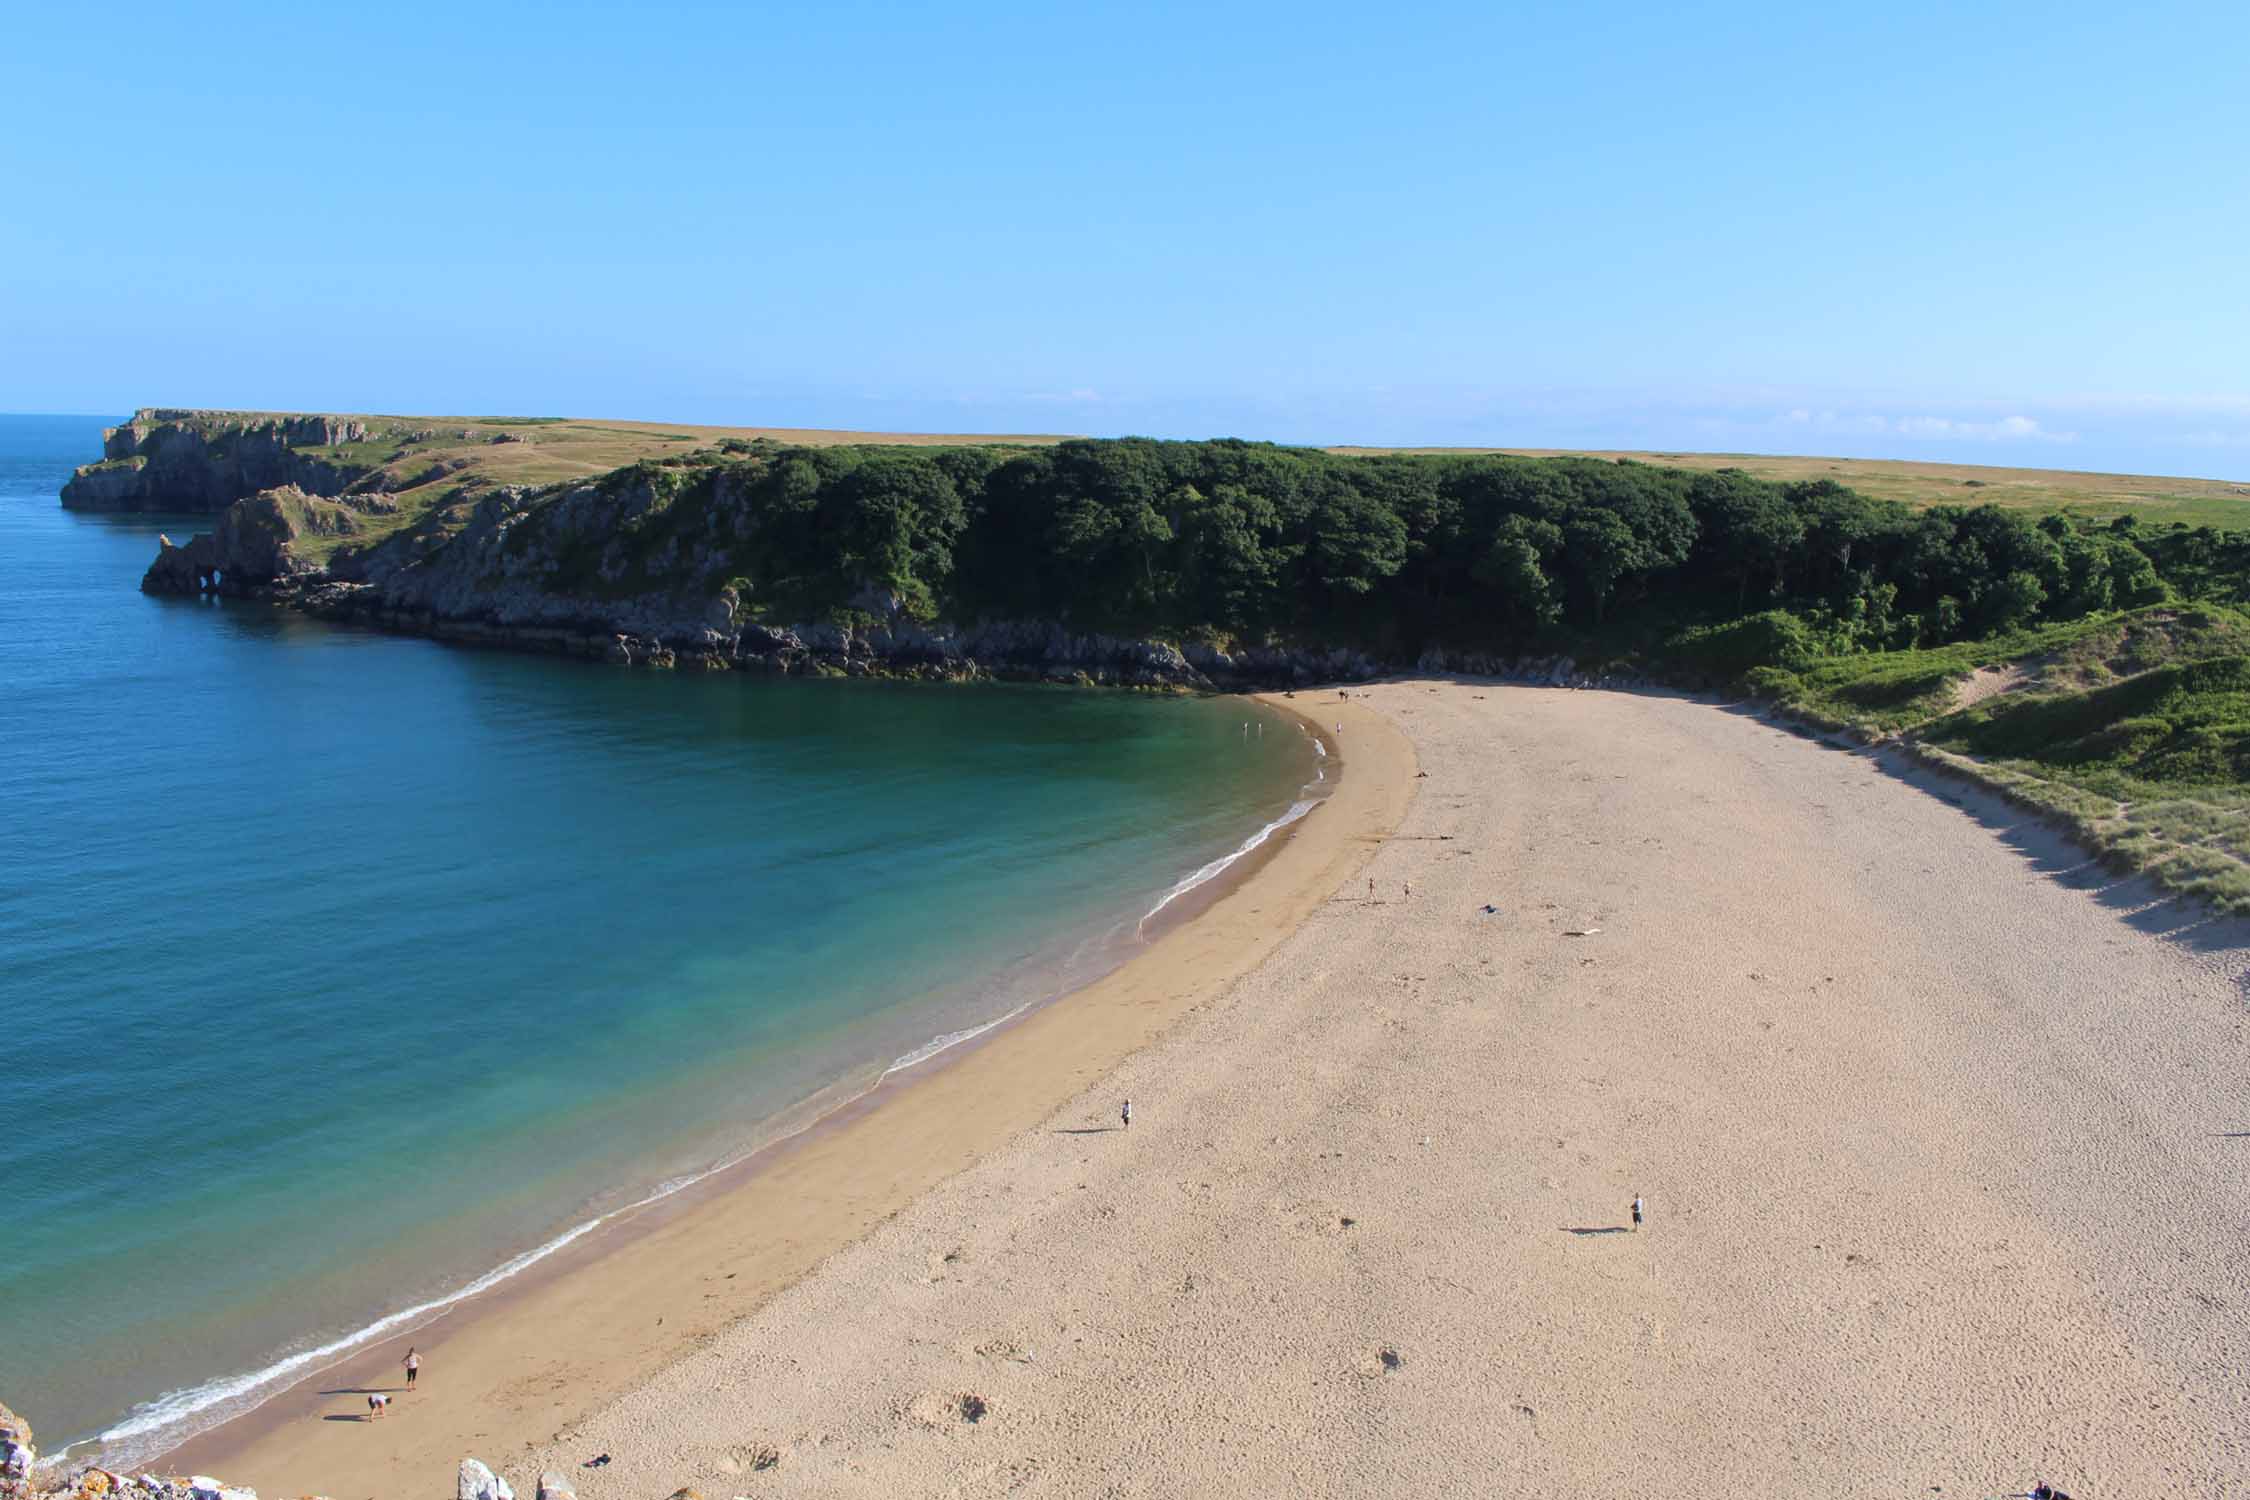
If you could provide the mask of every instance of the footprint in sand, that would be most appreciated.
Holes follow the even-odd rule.
[[[989,1403],[977,1393],[951,1393],[927,1391],[914,1397],[903,1410],[905,1418],[917,1425],[933,1431],[944,1431],[979,1423],[989,1415]]]
[[[1032,1353],[1008,1338],[990,1338],[972,1345],[970,1352],[981,1357],[1020,1363],[1030,1363],[1033,1359]]]
[[[747,1472],[764,1472],[778,1467],[783,1460],[784,1454],[781,1448],[772,1444],[753,1444],[731,1448],[715,1465],[717,1471],[731,1476]]]
[[[1406,1364],[1403,1355],[1393,1347],[1384,1346],[1358,1362],[1354,1371],[1363,1378],[1373,1379],[1401,1372]]]

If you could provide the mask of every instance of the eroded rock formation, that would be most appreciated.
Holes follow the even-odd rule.
[[[298,450],[364,442],[369,434],[365,423],[355,419],[323,416],[285,418],[144,408],[130,422],[104,431],[104,459],[78,469],[61,493],[65,508],[94,511],[217,511],[261,491],[288,486],[312,495],[336,496],[376,467]]]
[[[290,487],[266,491],[224,509],[213,532],[198,534],[183,546],[160,534],[160,553],[143,576],[142,592],[164,594],[222,594],[240,597],[322,570],[297,554],[293,544],[305,536],[348,536],[360,528],[361,518],[352,509]]]

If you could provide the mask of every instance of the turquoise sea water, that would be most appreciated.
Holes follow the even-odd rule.
[[[591,1219],[714,1166],[938,1042],[1091,976],[1132,949],[1138,919],[1180,881],[1288,812],[1317,773],[1311,742],[1245,702],[1006,687],[957,688],[634,673],[332,628],[252,604],[148,599],[135,590],[160,530],[189,531],[193,519],[72,516],[55,499],[71,465],[98,455],[99,419],[0,417],[0,1186],[0,1396],[32,1420],[47,1451],[80,1439],[127,1463],[272,1391],[261,1373],[478,1281]]]

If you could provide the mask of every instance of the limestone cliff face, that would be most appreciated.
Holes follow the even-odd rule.
[[[504,489],[483,497],[460,529],[443,537],[407,532],[362,555],[340,553],[326,584],[302,591],[303,604],[317,612],[457,639],[582,655],[621,664],[820,675],[882,675],[966,679],[989,677],[1140,687],[1196,687],[1373,676],[1379,665],[1358,651],[1268,647],[1231,651],[1087,631],[1049,620],[918,621],[881,590],[864,588],[834,620],[756,621],[729,571],[727,539],[746,500],[720,482],[690,524],[673,514],[661,473],[642,470],[548,491]]]
[[[331,416],[281,418],[144,408],[128,423],[104,431],[104,460],[78,469],[61,493],[65,508],[95,511],[219,511],[236,501],[273,488],[289,486],[315,496],[334,496],[374,471],[373,464],[356,464],[298,450],[364,442],[369,437],[364,422]]]
[[[1048,620],[917,621],[882,591],[865,588],[831,620],[759,621],[728,572],[728,494],[689,526],[670,516],[660,477],[628,472],[544,491],[512,487],[488,492],[463,516],[424,519],[364,549],[339,548],[325,568],[307,562],[293,545],[311,533],[349,538],[368,522],[361,510],[292,487],[267,491],[227,507],[214,530],[178,546],[165,537],[141,585],[146,592],[264,597],[325,617],[446,639],[644,666],[820,675],[885,675],[954,679],[999,678],[1143,687],[1205,687],[1367,678],[1381,665],[1357,650],[1270,646],[1236,649],[1107,635]]]
[[[1367,678],[1406,666],[1353,649],[1302,643],[1231,646],[1114,636],[1044,619],[917,620],[882,590],[866,587],[826,620],[759,619],[726,542],[745,499],[720,483],[692,515],[679,514],[660,471],[632,470],[547,489],[500,488],[464,504],[460,513],[432,513],[364,548],[351,544],[381,516],[380,497],[354,494],[345,503],[285,486],[229,505],[213,530],[178,546],[165,537],[141,585],[146,592],[266,598],[322,617],[450,640],[649,667],[823,675],[995,678],[1144,687],[1286,686]],[[1512,658],[1430,649],[1419,667],[1566,685],[1588,680],[1567,657]],[[304,558],[299,545],[310,536],[345,539],[324,568]]]

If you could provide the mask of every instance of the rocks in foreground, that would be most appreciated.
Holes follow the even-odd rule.
[[[0,1403],[0,1496],[8,1500],[259,1500],[254,1489],[232,1486],[209,1476],[126,1475],[97,1466],[87,1466],[70,1475],[51,1475],[40,1472],[30,1424]]]
[[[460,1464],[457,1483],[457,1500],[515,1500],[513,1488],[485,1464],[475,1458],[464,1458]]]
[[[36,1477],[12,1489],[0,1488],[0,1494],[34,1500],[258,1500],[255,1489],[233,1486],[209,1476],[164,1476],[144,1474],[129,1477],[98,1467],[88,1467],[65,1479],[51,1484]]]
[[[31,1425],[0,1403],[0,1494],[19,1493],[19,1487],[27,1486],[36,1465],[36,1456]]]

